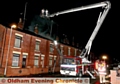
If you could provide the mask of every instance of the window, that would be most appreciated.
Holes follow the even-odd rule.
[[[42,56],[41,54],[41,63],[43,69],[44,67],[44,55]]]
[[[54,49],[54,48],[53,44],[50,44],[50,53],[53,53]]]
[[[49,66],[52,66],[52,57],[49,57]]]
[[[56,60],[56,58],[58,57],[54,56],[54,60]]]
[[[39,65],[39,56],[35,56],[34,59],[34,66],[38,67]]]
[[[74,56],[78,55],[77,54],[77,49],[75,49]]]
[[[16,34],[15,39],[15,43],[14,47],[20,48],[21,46],[22,37],[21,36],[17,36]]]
[[[55,55],[54,58],[54,64],[56,61],[57,57]]]
[[[75,64],[75,60],[70,58],[64,58],[62,64]]]
[[[70,55],[70,48],[68,48],[68,55]]]
[[[61,55],[62,53],[63,55],[64,50],[63,52],[63,46],[60,46]]]
[[[35,48],[35,50],[39,51],[40,49],[40,41],[36,41]]]
[[[19,60],[20,54],[17,54],[13,53],[12,66],[14,67],[18,67],[19,65]]]
[[[25,68],[26,66],[26,59],[27,55],[23,55],[22,64],[22,68]]]

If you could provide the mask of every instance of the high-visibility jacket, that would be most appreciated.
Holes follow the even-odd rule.
[[[95,69],[99,70],[98,69],[98,64],[100,63],[96,62],[95,63]]]
[[[99,60],[96,60],[95,63],[95,67],[93,67],[97,70],[98,70],[99,62]]]
[[[98,70],[99,74],[103,74],[106,75],[106,68],[104,67],[98,67]]]

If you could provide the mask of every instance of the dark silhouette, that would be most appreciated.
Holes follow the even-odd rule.
[[[117,77],[120,77],[120,67],[117,71]]]

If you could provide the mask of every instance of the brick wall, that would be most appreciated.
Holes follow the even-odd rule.
[[[2,25],[0,23],[0,68],[2,65],[3,56],[5,43],[4,41],[7,40],[5,38],[6,32],[6,28]]]
[[[0,76],[4,76],[4,68],[0,68]]]

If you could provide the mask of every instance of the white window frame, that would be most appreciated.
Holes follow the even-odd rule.
[[[49,55],[49,66],[52,66],[53,64],[53,55]]]
[[[18,53],[13,53],[12,63],[12,67],[19,67],[19,66],[20,54]],[[14,57],[17,57],[17,60],[15,60],[16,58],[14,60]],[[15,54],[18,55],[19,55],[19,56],[15,56]],[[15,66],[14,63],[17,63]]]
[[[41,40],[36,39],[35,44],[35,51],[40,51],[40,46]],[[38,44],[37,45],[37,43],[38,43]]]
[[[63,55],[64,49],[63,51],[64,48],[61,44],[60,49],[60,51]]]
[[[74,56],[77,56],[77,49],[75,49],[74,54]]]
[[[58,56],[54,56],[54,61],[56,61],[57,57]]]
[[[72,48],[68,48],[68,54],[70,57],[71,53],[71,51],[70,53],[71,49]]]
[[[39,56],[35,55],[34,58],[34,66],[39,67]],[[36,63],[37,60],[37,65]]]
[[[22,35],[15,34],[15,38],[14,45],[15,48],[21,48],[21,44],[23,37]],[[18,38],[17,39],[17,37],[18,37]],[[19,46],[18,47],[18,45],[19,45]]]
[[[54,52],[54,44],[52,43],[50,43],[49,52],[52,53]],[[51,46],[52,44],[52,48]]]
[[[41,56],[41,63],[43,69],[44,67],[44,63],[45,55],[43,53]]]
[[[26,62],[27,64],[27,59],[28,53],[23,53],[22,62],[22,66],[23,64],[23,58],[26,58]],[[26,65],[25,66],[26,68]]]

